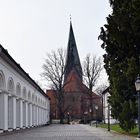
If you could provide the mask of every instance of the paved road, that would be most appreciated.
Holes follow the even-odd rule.
[[[114,133],[110,133],[103,129],[99,128],[91,127],[87,125],[78,124],[74,125],[64,125],[54,124],[56,125],[52,125],[38,128],[30,129],[26,130],[22,132],[9,134],[8,135],[4,135],[0,136],[0,140],[136,140],[136,138],[129,137],[121,135],[118,135]]]

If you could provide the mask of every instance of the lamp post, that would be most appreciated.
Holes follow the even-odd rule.
[[[98,107],[99,106],[95,105],[96,115],[96,128],[97,126],[97,113]]]
[[[90,117],[90,123],[92,121],[92,117],[91,113],[92,111],[90,107],[89,111]]]
[[[108,131],[110,131],[110,104],[108,102]]]
[[[88,123],[87,122],[87,116],[88,112],[86,112],[88,111],[84,112],[84,124]]]
[[[135,85],[138,96],[138,138],[140,138],[140,76],[138,74],[136,81],[135,80]]]
[[[67,114],[67,124],[70,124],[70,115],[68,111]]]

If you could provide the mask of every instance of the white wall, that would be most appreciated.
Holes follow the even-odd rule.
[[[108,123],[108,114],[110,114],[109,117],[110,115],[110,122],[111,124],[118,123],[117,120],[112,118],[111,116],[111,109],[109,113],[108,112],[108,108],[109,102],[108,104],[108,99],[110,95],[108,91],[107,94],[106,92],[103,96],[103,111],[105,122],[106,123]],[[111,107],[110,106],[110,108],[111,108]]]
[[[30,84],[26,78],[24,77],[18,72],[10,65],[4,60],[0,57],[0,112],[1,110],[0,117],[0,129],[3,130],[13,129],[27,127],[31,127],[39,125],[45,124],[49,121],[50,103],[48,98],[40,93],[40,91]],[[20,90],[17,90],[17,85],[21,85],[19,87]]]

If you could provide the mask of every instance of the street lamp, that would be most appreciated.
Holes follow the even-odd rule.
[[[97,113],[98,107],[99,106],[95,105],[96,115],[96,128],[97,126]]]
[[[136,81],[135,80],[135,85],[138,96],[138,138],[140,138],[140,76],[138,74]]]
[[[88,123],[87,122],[87,116],[88,112],[86,112],[88,111],[84,112],[84,124]]]
[[[108,131],[110,131],[110,104],[108,102]]]
[[[70,115],[68,111],[67,114],[67,124],[70,124]]]
[[[90,123],[92,120],[92,111],[90,107],[89,111],[90,119]]]

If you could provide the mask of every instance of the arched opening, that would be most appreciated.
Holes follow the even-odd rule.
[[[0,89],[4,89],[6,84],[5,83],[5,78],[4,74],[0,69]]]
[[[8,88],[8,91],[11,93],[15,92],[14,91],[14,82],[11,76],[8,80],[8,86],[7,84]]]
[[[8,129],[6,128],[5,127],[5,119],[6,121],[6,125],[7,123],[8,118],[5,117],[5,111],[9,110],[8,109],[7,106],[4,106],[5,100],[5,95],[6,97],[6,101],[7,99],[7,95],[5,94],[0,93],[0,129]],[[4,74],[2,70],[0,70],[0,90],[2,90],[6,88],[6,85],[5,78]]]
[[[28,95],[28,100],[31,101],[31,92],[29,90]]]
[[[26,99],[26,88],[24,86],[23,91],[23,98]]]
[[[8,80],[7,88],[9,93],[10,93],[12,93],[10,94],[9,94],[8,99],[8,127],[9,129],[13,129],[14,125],[14,114],[15,116],[14,112],[15,106],[14,97],[13,99],[12,95],[10,95],[14,93],[14,82],[12,77],[11,76]]]
[[[16,95],[20,97],[21,95],[21,87],[20,83],[17,83],[16,88]]]

